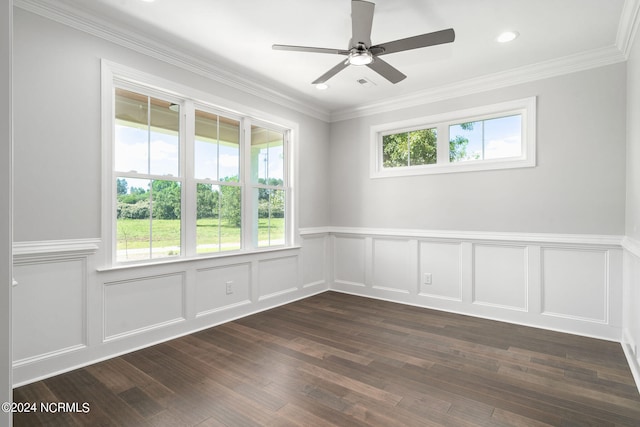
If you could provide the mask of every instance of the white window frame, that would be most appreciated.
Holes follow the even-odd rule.
[[[258,206],[253,204],[253,200],[251,194],[254,189],[272,189],[285,191],[285,225],[288,225],[288,212],[291,212],[289,204],[293,202],[289,189],[292,176],[292,172],[290,167],[285,167],[283,171],[283,186],[276,186],[260,184],[252,181],[251,172],[251,155],[245,155],[245,163],[244,174],[247,190],[246,202],[243,206],[243,212],[252,216],[245,221],[249,224],[255,224],[260,219],[256,217],[258,210]],[[291,162],[291,130],[274,124],[255,119],[245,123],[244,131],[245,135],[251,135],[251,126],[259,126],[263,128],[283,134],[283,143],[284,165],[289,165]],[[258,237],[258,229],[251,229],[251,234],[246,233],[245,238],[249,240],[250,245],[257,250],[261,250],[284,245],[264,246],[259,246]],[[285,230],[285,241],[284,246],[288,246],[292,245],[291,234]],[[246,150],[250,151],[250,144],[244,145]]]
[[[221,257],[294,248],[298,241],[297,200],[294,183],[297,178],[297,152],[294,148],[293,137],[299,132],[297,124],[207,93],[102,59],[101,75],[102,117],[102,212],[103,260],[101,270],[139,265],[168,263],[172,262]],[[114,144],[115,103],[113,90],[117,87],[180,104],[180,144],[179,159],[180,181],[182,186],[181,231],[181,255],[131,261],[117,261],[117,245],[116,226],[117,214]],[[240,173],[242,180],[241,205],[242,209],[241,250],[197,254],[195,225],[197,199],[195,185],[193,156],[195,140],[194,117],[195,109],[201,109],[240,121]],[[280,188],[285,191],[285,241],[283,245],[259,246],[253,237],[253,203],[251,199],[252,184],[250,174],[251,158],[248,154],[252,124],[261,126],[284,133],[284,151],[285,155],[284,186]]]
[[[522,99],[429,116],[371,126],[370,131],[370,178],[379,178],[463,172],[532,167],[536,167],[536,96]],[[457,162],[449,162],[449,126],[458,124],[504,117],[513,115],[521,115],[521,155],[517,157],[512,157],[500,159],[486,159]],[[410,131],[435,128],[437,133],[437,164],[387,168],[383,167],[383,136]]]

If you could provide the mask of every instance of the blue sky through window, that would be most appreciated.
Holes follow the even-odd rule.
[[[450,139],[454,139],[458,136],[468,139],[469,142],[466,149],[466,157],[458,161],[507,158],[514,157],[518,157],[522,154],[521,139],[521,135],[522,119],[521,115],[503,117],[473,122],[473,128],[468,130],[463,129],[460,124],[450,126]]]

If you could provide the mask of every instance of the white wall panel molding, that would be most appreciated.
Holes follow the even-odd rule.
[[[364,287],[367,280],[367,258],[366,250],[367,246],[365,237],[344,235],[345,236],[333,236],[332,241],[333,248],[332,252],[334,269],[333,268],[333,283],[345,285],[348,287]]]
[[[87,308],[90,295],[89,281],[92,257],[99,250],[100,239],[70,239],[70,240],[14,242],[13,251],[14,276],[17,284],[14,288],[12,297],[13,311],[13,368],[27,367],[45,360],[76,352],[87,347],[89,343],[89,322]]]
[[[610,247],[620,247],[624,237],[620,235],[569,234],[547,233],[528,233],[469,231],[441,230],[409,229],[397,229],[354,227],[329,227],[329,233],[337,235],[401,237],[423,239],[442,239],[460,241],[493,241],[558,244],[565,245],[600,245]]]
[[[85,349],[87,346],[83,344],[79,344],[42,354],[14,361],[12,367],[17,368],[27,365],[44,361],[53,357],[57,357],[62,356],[68,353],[74,352],[80,350]]]
[[[416,242],[412,240],[400,239],[378,238],[372,239],[371,274],[371,285],[374,289],[378,289],[384,291],[401,293],[405,294],[416,293],[415,283],[417,251]]]
[[[425,297],[462,302],[463,294],[464,271],[463,268],[463,251],[462,244],[457,242],[439,242],[419,241],[419,276],[418,294]]]
[[[543,248],[541,261],[542,281],[542,315],[553,316],[582,321],[609,324],[609,307],[611,294],[609,268],[610,262],[608,250],[589,249]]]
[[[103,283],[103,316],[104,322],[103,341],[109,341],[126,337],[186,320],[185,272],[178,272],[170,274],[142,277],[133,279]]]
[[[288,256],[286,257],[274,258],[258,261],[257,265],[258,281],[257,287],[258,289],[258,300],[261,301],[297,291],[299,284],[299,273],[298,256]]]
[[[622,245],[624,249],[634,256],[638,258],[640,258],[640,241],[636,240],[631,237],[627,236],[625,236],[622,241]]]
[[[625,354],[639,391],[640,391],[640,312],[638,309],[638,301],[640,301],[640,242],[626,235],[623,244],[624,251],[623,258],[623,306],[622,313],[623,317],[622,322],[623,327],[622,344]]]
[[[375,229],[331,227],[331,242],[334,255],[334,266],[330,288],[337,291],[452,312],[616,341],[621,338],[622,284],[622,249],[620,236],[607,236],[473,232]]]
[[[87,257],[95,254],[100,249],[101,239],[71,239],[67,240],[34,241],[26,242],[13,242],[13,253],[14,265],[19,265],[32,263],[42,261],[51,261],[58,260],[63,258],[72,259],[80,257]]]
[[[87,258],[77,257],[66,259],[57,259],[46,261],[40,258],[36,261],[15,265],[14,274],[19,285],[14,288],[12,297],[13,309],[13,328],[14,332],[13,347],[14,367],[32,363],[83,348],[88,344],[88,322],[86,310],[87,300]]]
[[[473,244],[473,263],[472,267],[473,273],[472,298],[473,304],[482,305],[490,307],[528,312],[528,251],[527,246],[506,244]]]
[[[640,393],[640,358],[638,354],[638,347],[637,345],[631,336],[628,330],[625,329],[623,334],[622,341],[622,347],[633,377],[639,391]]]
[[[21,257],[16,264],[15,277],[20,284],[14,288],[13,302],[15,321],[14,385],[21,385],[191,333],[316,294],[328,289],[326,266],[330,266],[329,235],[320,233],[306,234],[300,248],[276,250],[222,257],[206,257],[177,262],[96,271],[99,241],[91,240],[18,245]]]
[[[196,317],[206,315],[251,303],[250,295],[251,287],[251,273],[252,263],[244,263],[200,269],[196,270],[195,289]]]
[[[332,228],[327,226],[325,227],[312,227],[300,228],[299,231],[300,236],[304,237],[308,236],[319,235],[326,235],[330,233],[331,229]]]
[[[303,244],[301,253],[302,277],[302,283],[303,287],[321,286],[327,286],[327,273],[330,267],[329,237],[327,232],[320,232],[316,233],[307,233],[302,236]]]

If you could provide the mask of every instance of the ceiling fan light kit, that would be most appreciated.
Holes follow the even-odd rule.
[[[311,83],[317,85],[325,82],[348,66],[353,65],[359,66],[365,65],[389,81],[394,84],[404,80],[407,76],[379,57],[383,55],[453,42],[455,38],[455,33],[453,29],[448,29],[384,43],[372,46],[371,35],[373,16],[375,4],[364,0],[351,0],[352,10],[351,16],[352,20],[352,36],[347,50],[337,49],[275,44],[271,47],[275,50],[282,50],[317,53],[346,55],[347,59],[342,61]]]
[[[347,61],[350,65],[362,66],[360,65],[368,65],[374,61],[373,55],[368,51],[354,51],[349,54]]]

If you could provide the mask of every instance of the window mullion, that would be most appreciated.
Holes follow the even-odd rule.
[[[411,155],[410,132],[408,131],[406,132],[407,138],[407,166],[411,166]]]
[[[254,220],[253,197],[254,188],[251,179],[252,156],[251,143],[251,121],[245,117],[242,121],[242,131],[240,137],[241,141],[240,148],[241,151],[240,156],[242,162],[241,173],[242,178],[241,181],[242,185],[241,190],[241,201],[242,209],[241,213],[242,237],[242,247],[246,250],[254,249],[257,245],[257,226],[254,228]]]
[[[153,259],[153,183],[154,179],[150,179],[149,184],[150,185],[149,192],[149,259]],[[151,174],[151,97],[147,96],[147,169],[146,174],[149,175]]]
[[[449,153],[450,149],[449,144],[450,137],[449,132],[449,127],[447,123],[437,125],[437,164],[447,164],[450,162]]]
[[[189,101],[185,101],[183,105],[184,110],[181,119],[184,123],[181,126],[183,139],[184,143],[181,148],[182,157],[181,164],[181,175],[184,183],[182,204],[183,208],[181,218],[183,226],[183,255],[188,257],[196,255],[196,249],[197,241],[196,237],[197,217],[197,185],[194,174],[195,166],[195,112],[193,102]]]

